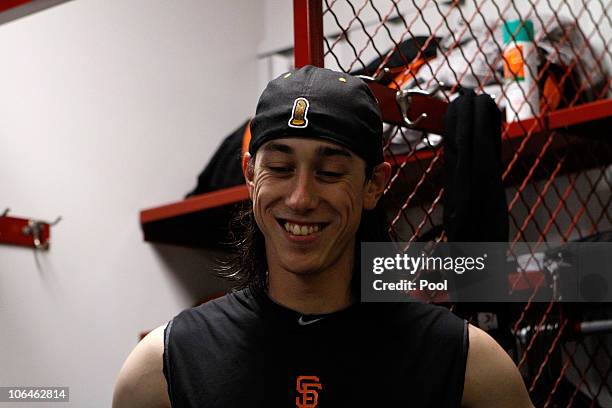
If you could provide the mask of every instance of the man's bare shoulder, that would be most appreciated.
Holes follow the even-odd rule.
[[[112,408],[137,408],[141,407],[156,408],[169,408],[171,405],[168,397],[167,386],[163,371],[164,331],[166,325],[162,325],[149,333],[146,337],[142,339],[130,354],[121,369],[115,387]]]
[[[494,407],[503,408],[533,408],[532,404],[519,371],[512,360],[496,341],[483,331],[475,326],[469,325],[469,346],[466,369],[464,390],[462,406],[466,408]]]

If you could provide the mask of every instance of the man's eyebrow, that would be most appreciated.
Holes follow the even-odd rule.
[[[289,154],[293,154],[294,152],[293,148],[288,145],[280,143],[272,142],[263,146],[262,148],[264,151],[273,152],[280,152]]]
[[[316,151],[316,155],[321,157],[340,156],[351,158],[352,154],[347,150],[343,148],[339,148],[327,146],[320,146],[322,147],[318,147]]]

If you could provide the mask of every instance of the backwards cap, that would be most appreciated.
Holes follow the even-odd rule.
[[[300,137],[315,138],[336,143],[347,148],[362,158],[368,164],[374,166],[383,161],[382,142],[382,122],[378,104],[368,86],[360,79],[347,74],[310,66],[306,66],[283,75],[269,83],[259,99],[255,116],[251,122],[251,136],[249,151],[252,156],[266,141],[286,137]]]

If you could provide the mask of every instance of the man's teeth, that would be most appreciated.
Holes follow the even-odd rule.
[[[285,222],[284,227],[286,231],[294,235],[308,235],[321,230],[321,226],[317,224],[308,226],[304,225],[300,225],[287,222]]]

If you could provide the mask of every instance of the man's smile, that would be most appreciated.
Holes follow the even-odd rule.
[[[318,233],[324,229],[329,223],[327,222],[312,222],[298,221],[281,218],[277,218],[278,222],[285,231],[290,234],[296,236],[305,236],[312,235]]]

